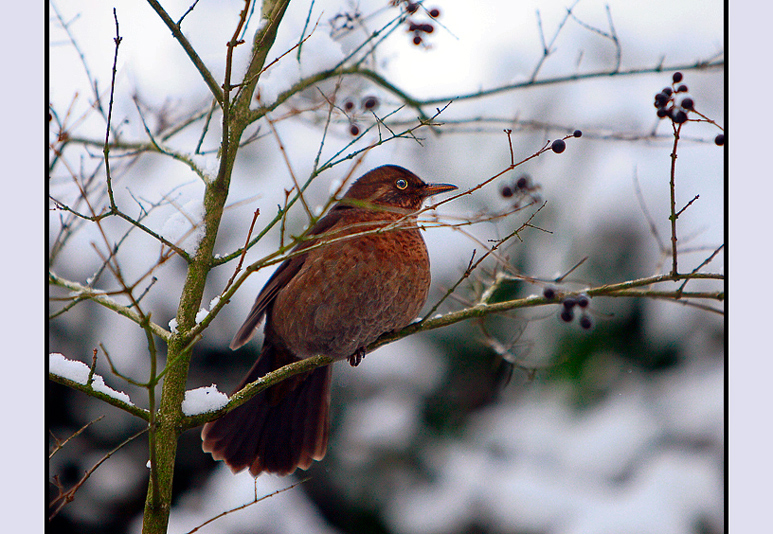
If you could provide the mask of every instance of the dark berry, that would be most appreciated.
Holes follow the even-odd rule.
[[[567,322],[567,323],[572,321],[574,316],[574,314],[572,310],[568,309],[562,309],[562,310],[559,315],[562,321]]]
[[[551,148],[555,153],[559,154],[563,152],[566,148],[566,144],[564,140],[560,139],[558,139],[552,142]]]
[[[434,26],[431,24],[427,24],[429,23],[420,25],[421,26],[420,29],[428,34],[433,32],[434,30]]]
[[[670,97],[673,93],[672,89],[669,87],[664,87],[661,93],[667,96],[668,97]]]
[[[680,72],[675,72],[672,77],[673,83],[678,83],[682,81],[683,77],[682,73]]]
[[[417,4],[413,2],[408,2],[405,8],[407,12],[412,14],[416,12],[418,8],[418,4]]]
[[[590,316],[586,314],[584,314],[579,318],[579,323],[580,327],[586,330],[590,329],[592,326],[592,320]]]
[[[519,177],[515,184],[518,189],[524,189],[528,188],[529,183],[529,179],[527,175],[522,175],[524,176]]]
[[[670,96],[663,93],[659,93],[655,95],[655,107],[665,107],[669,101],[670,100]]]
[[[677,93],[681,93],[688,92],[688,87],[685,85],[683,84],[679,86],[676,91]]]
[[[378,106],[379,102],[376,96],[368,96],[363,99],[361,104],[363,109],[370,110],[374,109]]]
[[[582,135],[582,131],[578,129],[573,132],[573,136],[576,138],[580,138]]]
[[[572,297],[566,297],[562,302],[563,307],[568,310],[571,310],[578,303],[576,299]]]
[[[715,138],[715,144],[718,146],[723,146],[725,143],[725,135],[723,134],[718,134]]]
[[[584,294],[582,294],[577,297],[577,305],[581,308],[586,308],[589,304],[589,300],[590,300],[588,296]]]
[[[512,197],[513,193],[512,187],[508,186],[503,186],[501,190],[501,196],[507,198]]]
[[[684,110],[679,110],[674,113],[672,118],[673,122],[678,123],[676,124],[681,124],[687,121],[688,119],[687,114]]]
[[[440,15],[440,10],[437,8],[432,8],[429,12],[430,17],[434,18],[438,18]]]
[[[413,22],[410,22],[408,31],[415,32],[422,31],[421,27],[422,26]]]
[[[346,111],[350,111],[354,108],[354,104],[351,100],[347,100],[344,104],[344,108]]]
[[[551,287],[547,287],[543,289],[543,296],[548,300],[552,300],[554,299],[556,295],[555,293],[555,289]]]
[[[416,34],[415,34],[413,38],[413,41],[414,45],[420,45],[422,42],[422,38],[420,35]]]
[[[663,108],[659,108],[657,111],[657,116],[660,118],[665,118],[669,114],[667,109]]]
[[[360,134],[360,130],[357,124],[352,123],[350,126],[349,131],[352,136],[356,136]]]
[[[693,110],[694,106],[693,98],[687,97],[681,101],[681,107],[687,110]]]

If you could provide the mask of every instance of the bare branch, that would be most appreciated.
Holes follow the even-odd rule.
[[[49,271],[48,276],[49,283],[73,291],[71,298],[83,300],[87,299],[108,308],[140,325],[145,321],[142,316],[131,307],[122,305],[111,298],[105,293],[69,280],[63,279],[52,271]],[[149,326],[153,334],[168,342],[170,338],[171,334],[166,330],[154,323],[149,322]]]
[[[52,381],[66,386],[70,388],[84,393],[99,400],[116,407],[130,414],[140,418],[146,421],[150,421],[150,412],[133,404],[124,401],[115,397],[94,389],[90,383],[86,385],[52,373],[48,373],[48,379]]]
[[[170,30],[175,38],[180,44],[190,59],[217,101],[222,105],[224,101],[223,92],[218,84],[190,43],[183,34],[179,25],[173,21],[157,0],[147,0],[150,5]]]
[[[288,486],[261,497],[257,497],[257,478],[255,482],[255,495],[252,501],[225,511],[209,519],[188,532],[187,534],[191,534],[198,531],[203,527],[229,514],[239,511],[289,490],[293,489],[299,485],[309,480],[309,478],[305,478]]]
[[[50,459],[71,440],[79,435],[90,426],[104,418],[104,415],[102,415],[91,421],[90,421],[78,430],[63,441],[60,440],[53,435],[53,432],[49,431],[51,435],[55,442],[55,446],[49,454],[48,457]]]
[[[77,491],[88,479],[96,470],[99,466],[126,445],[147,431],[146,427],[125,440],[116,447],[107,453],[93,466],[87,471],[84,475],[70,490],[64,491],[64,489],[58,481],[58,477],[54,477],[55,484],[58,486],[60,493],[49,505],[50,508],[57,504],[57,506],[49,517],[49,521],[54,518],[65,505],[73,500]]]

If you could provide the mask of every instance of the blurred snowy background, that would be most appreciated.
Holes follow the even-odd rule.
[[[490,323],[502,338],[518,338],[514,349],[521,364],[539,368],[533,377],[517,370],[503,388],[501,359],[483,344],[475,324],[463,324],[402,340],[371,353],[360,367],[336,366],[331,444],[326,459],[292,478],[259,477],[256,494],[265,495],[304,479],[303,484],[205,526],[201,532],[578,533],[724,533],[724,324],[722,316],[668,301],[592,299],[593,330],[558,321],[557,306],[520,312]],[[617,282],[668,271],[637,197],[637,185],[662,240],[668,240],[670,125],[656,119],[652,97],[672,80],[666,71],[632,76],[608,76],[503,92],[482,98],[456,100],[438,117],[439,133],[421,130],[422,144],[398,139],[370,152],[356,174],[385,163],[401,164],[425,179],[471,187],[508,166],[510,154],[503,128],[512,128],[516,161],[532,154],[547,141],[581,128],[584,137],[569,140],[564,154],[545,153],[477,194],[440,208],[447,218],[508,207],[499,187],[527,172],[547,204],[532,223],[552,233],[530,230],[503,252],[518,272],[544,279],[554,278],[588,256],[566,287]],[[609,31],[609,16],[620,43],[622,71],[723,59],[723,4],[719,2],[578,2],[567,20],[568,1],[466,3],[447,0],[424,4],[440,10],[439,18],[420,17],[435,28],[416,46],[403,26],[377,48],[375,69],[412,98],[438,101],[423,108],[428,115],[460,95],[528,80],[542,59],[540,24],[547,42],[559,32],[536,80],[615,69],[615,45],[587,27]],[[208,103],[208,92],[182,51],[148,6],[129,2],[54,2],[50,11],[50,96],[52,108],[75,137],[103,140],[104,120],[89,110],[95,78],[103,97],[109,87],[117,9],[121,36],[113,123],[125,141],[147,141],[139,109],[153,132]],[[293,51],[261,79],[261,99],[267,102],[301,76],[332,65],[373,31],[400,13],[385,0],[291,2],[269,60],[294,46],[309,15],[320,24],[303,48],[300,68]],[[695,269],[723,240],[723,151],[713,144],[716,128],[692,122],[684,127],[677,165],[677,205],[701,196],[679,219],[680,245],[695,251],[680,255],[680,271]],[[103,464],[49,526],[53,532],[139,532],[146,480],[147,445],[140,438]],[[182,237],[200,205],[201,181],[181,163],[156,155],[115,160],[117,202],[129,207],[161,202],[145,223],[172,238]],[[104,454],[141,427],[125,414],[52,383],[48,388],[48,423],[54,435],[62,439],[100,415],[106,415],[52,458],[49,474],[71,485]],[[275,139],[263,123],[255,141],[241,150],[217,248],[224,255],[242,244],[256,206],[267,223],[292,183]],[[197,429],[181,437],[170,532],[186,532],[218,513],[252,500],[256,485],[248,474],[233,475],[202,452]],[[92,349],[103,342],[118,368],[139,381],[148,373],[146,341],[135,325],[86,302],[50,322],[49,350],[89,363]],[[259,341],[233,354],[226,347],[271,269],[257,272],[212,324],[194,352],[189,388],[215,384],[228,393],[255,358]],[[319,149],[326,111],[297,113],[320,105],[319,93],[309,89],[274,112],[278,130],[297,177],[307,177]],[[226,47],[243,1],[201,2],[186,17],[182,28],[217,79],[221,80]],[[330,125],[322,161],[350,144],[352,121],[363,131],[375,122],[361,107],[367,96],[377,98],[380,118],[402,105],[396,96],[363,79],[346,78],[336,98],[356,104],[350,120],[341,116]],[[433,303],[461,275],[478,243],[446,228],[426,232],[433,270]],[[103,263],[90,245],[99,236],[85,225],[60,250],[52,250],[52,270],[84,284]],[[100,146],[69,149],[51,173],[49,194],[62,201],[75,199],[70,171],[104,181]],[[161,326],[174,316],[184,275],[184,263],[174,258],[153,273],[158,279],[142,302]],[[697,109],[724,125],[724,70],[683,70]],[[121,264],[127,277],[137,276],[156,261],[159,250],[136,232],[128,235]],[[468,230],[480,241],[505,236],[532,215],[533,210]],[[345,163],[321,175],[308,192],[320,207],[348,168]],[[217,126],[213,125],[195,161],[208,172],[216,170]],[[229,263],[210,274],[205,303],[220,292],[234,269]],[[201,126],[187,129],[168,142],[179,151],[193,151],[201,134]],[[101,363],[99,369],[111,387],[127,392],[143,406],[141,391],[120,381]],[[271,251],[279,241],[274,231],[248,253],[248,261]],[[541,286],[513,282],[509,297],[540,293]],[[61,213],[51,211],[49,243],[58,243]],[[167,2],[165,8],[179,19],[191,2]],[[296,234],[306,221],[300,208],[289,223]],[[415,122],[416,111],[406,108],[391,118]],[[374,128],[353,146],[357,149],[378,138]],[[722,253],[704,270],[724,272]],[[351,16],[356,31],[342,32],[345,15]],[[108,220],[106,226],[120,237],[123,227]],[[244,66],[246,45],[238,57],[236,73]],[[334,80],[321,86],[330,95]]]

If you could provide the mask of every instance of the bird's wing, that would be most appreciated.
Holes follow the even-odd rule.
[[[305,253],[286,260],[276,270],[259,293],[253,306],[247,318],[235,335],[230,345],[231,350],[235,350],[247,343],[252,337],[256,329],[263,319],[268,307],[281,289],[296,275],[303,265],[306,257]],[[350,206],[338,204],[324,217],[318,221],[308,234],[310,236],[318,236],[333,228],[342,218],[346,211],[354,208]],[[302,250],[317,243],[319,239],[311,239],[300,244],[294,248],[293,252]]]

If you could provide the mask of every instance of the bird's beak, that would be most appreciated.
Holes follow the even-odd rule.
[[[422,188],[422,196],[426,198],[437,194],[458,189],[457,186],[450,184],[434,183],[430,183]]]

